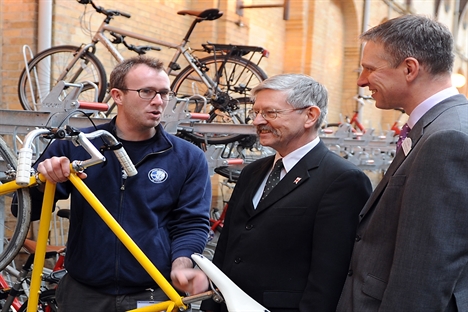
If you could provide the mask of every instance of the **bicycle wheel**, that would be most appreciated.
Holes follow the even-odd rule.
[[[37,311],[44,312],[56,312],[58,311],[58,307],[56,302],[55,293],[55,289],[47,289],[49,290],[42,291],[39,296],[38,308]],[[25,312],[27,309],[28,301],[25,301],[18,311],[19,312]]]
[[[41,103],[49,93],[52,88],[61,80],[71,83],[82,83],[89,81],[97,85],[98,89],[97,94],[97,100],[102,101],[105,95],[107,87],[107,79],[105,70],[102,64],[93,53],[87,52],[73,64],[71,62],[80,48],[75,46],[66,45],[64,46],[57,46],[43,51],[35,56],[28,64],[28,72],[25,68],[21,74],[18,84],[18,94],[21,105],[26,110],[39,110]],[[79,100],[93,102],[96,100],[96,89],[91,85],[86,85],[79,97]],[[63,98],[66,96],[66,90],[64,90]],[[67,73],[66,68],[70,68]]]
[[[212,123],[245,124],[249,123],[248,112],[251,108],[253,104],[250,98],[250,90],[268,77],[260,67],[246,59],[235,57],[230,57],[226,60],[224,56],[210,56],[199,60],[200,66],[208,77],[217,84],[218,91],[214,92],[207,86],[203,82],[193,68],[189,66],[184,69],[177,75],[172,84],[171,89],[181,98],[189,97],[196,94],[204,96],[208,101],[208,107],[204,107],[198,102],[189,103],[189,108],[191,112],[205,112],[210,114],[210,119],[205,122]],[[185,135],[196,143],[225,144],[236,141],[249,135],[213,133],[206,134],[196,133],[186,133]]]
[[[3,215],[3,224],[0,224],[0,231],[3,231],[2,235],[3,243],[0,247],[0,270],[3,270],[7,265],[11,263],[21,248],[28,232],[30,221],[30,216],[31,206],[28,188],[22,188],[14,192],[6,194],[0,195],[0,205]],[[17,165],[16,155],[11,150],[3,139],[0,136],[0,185],[15,180],[15,172]],[[11,208],[18,212],[16,219],[11,213]]]

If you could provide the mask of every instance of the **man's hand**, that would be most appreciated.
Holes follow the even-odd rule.
[[[171,278],[174,287],[191,295],[199,294],[209,289],[209,282],[207,276],[200,270],[192,268],[193,265],[191,259],[182,257],[177,259],[172,263]]]
[[[40,163],[37,168],[38,172],[45,176],[48,181],[54,183],[59,183],[67,181],[67,180],[70,175],[70,162],[68,158],[64,157],[53,157],[48,159],[47,159]],[[81,173],[77,175],[82,179],[86,178],[86,173]]]

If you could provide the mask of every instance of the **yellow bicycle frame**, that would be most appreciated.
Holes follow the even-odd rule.
[[[169,298],[169,300],[141,308],[131,310],[131,312],[137,312],[163,311],[172,312],[179,311],[179,308],[187,309],[188,307],[183,301],[183,299],[136,244],[102,204],[76,173],[70,164],[71,172],[69,179],[72,183],[108,226],[154,280]],[[39,300],[41,280],[41,276],[44,265],[48,235],[55,195],[56,185],[46,181],[42,175],[39,175],[39,180],[45,182],[45,186],[36,250],[34,258],[30,289],[30,296],[28,300],[27,312],[37,312],[37,308]],[[28,186],[20,186],[14,181],[0,185],[0,195],[8,194],[21,188],[35,186],[38,181],[33,175]]]

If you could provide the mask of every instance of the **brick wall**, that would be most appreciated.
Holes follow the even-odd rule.
[[[1,61],[0,65],[1,73],[1,85],[0,108],[17,109],[21,108],[17,99],[16,93],[17,87],[17,81],[21,71],[24,66],[22,50],[23,44],[30,44],[30,39],[36,36],[36,27],[37,7],[36,0],[0,0],[1,10],[0,16],[1,30],[0,37],[2,41],[1,54],[0,53]]]

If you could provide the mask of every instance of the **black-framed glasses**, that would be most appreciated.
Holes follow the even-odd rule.
[[[254,120],[257,116],[259,114],[266,120],[274,120],[278,117],[278,113],[291,112],[299,110],[303,110],[308,108],[311,106],[307,106],[305,107],[297,108],[280,110],[272,109],[264,111],[252,110],[248,111],[248,115],[251,120]]]
[[[144,88],[140,89],[121,89],[119,90],[129,91],[133,91],[138,92],[140,98],[148,100],[152,100],[158,93],[163,101],[168,101],[172,99],[175,95],[172,91],[168,90],[164,90],[158,91],[151,89],[147,88]]]

